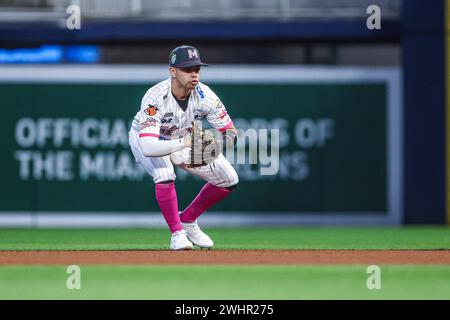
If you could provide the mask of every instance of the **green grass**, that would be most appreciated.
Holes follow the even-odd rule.
[[[66,288],[67,275],[65,266],[0,266],[0,299],[167,299],[182,300],[195,299],[351,299],[450,299],[450,266],[392,266],[381,266],[381,290],[369,290],[366,285],[367,277],[366,266],[189,266],[81,266],[81,290],[70,290]]]
[[[369,290],[366,286],[367,277],[366,266],[267,266],[222,266],[218,265],[200,266],[110,266],[92,265],[81,267],[81,290],[67,290],[66,285],[67,276],[66,266],[0,266],[0,299],[174,299],[178,300],[197,299],[417,299],[450,299],[450,266],[408,265],[397,265],[381,266],[381,290]],[[232,229],[204,228],[215,241],[217,249],[450,249],[450,229],[445,227],[365,228],[303,228],[293,227],[289,228],[254,228],[250,229],[236,228]],[[87,250],[168,249],[170,235],[166,229],[0,229],[0,250]]]
[[[450,249],[450,227],[415,227],[393,228],[303,228],[293,227],[291,228],[236,228],[232,229],[204,228],[207,233],[214,239],[216,249]],[[96,249],[100,250],[155,249],[168,249],[170,235],[166,229],[23,229],[0,229],[0,250],[85,250]]]

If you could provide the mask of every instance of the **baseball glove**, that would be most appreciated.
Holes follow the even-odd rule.
[[[215,160],[219,156],[221,148],[219,143],[213,133],[203,128],[196,122],[194,122],[189,134],[190,141],[190,145],[177,152],[171,153],[171,159],[174,164],[178,165],[182,164],[189,168],[201,167],[209,164]]]

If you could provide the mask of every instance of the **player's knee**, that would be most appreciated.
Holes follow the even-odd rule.
[[[211,182],[211,183],[217,187],[227,189],[231,191],[233,191],[237,186],[239,181],[237,178],[237,176],[232,178],[231,177],[227,177],[227,179],[216,182],[217,183]]]
[[[226,186],[223,186],[227,189],[231,191],[234,191],[236,189],[239,182],[239,180],[237,174],[233,175],[234,176],[229,177],[229,181],[227,182]]]
[[[157,171],[153,173],[153,180],[155,184],[166,183],[170,183],[175,181],[176,180],[176,176],[174,172],[166,172],[164,173]]]

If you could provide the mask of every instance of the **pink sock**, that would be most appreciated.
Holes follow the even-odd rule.
[[[175,188],[174,182],[166,184],[155,184],[156,194],[156,199],[168,226],[172,234],[173,232],[179,231],[183,229],[181,225],[179,216],[178,207],[177,196]]]
[[[200,215],[208,209],[231,193],[231,191],[225,188],[218,187],[208,182],[202,189],[197,196],[187,208],[183,212],[180,217],[182,222],[192,222],[196,220]]]

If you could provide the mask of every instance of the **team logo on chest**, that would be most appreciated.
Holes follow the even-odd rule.
[[[156,115],[156,114],[159,109],[155,106],[153,106],[149,104],[147,109],[144,110],[144,111],[147,115],[152,116]]]

